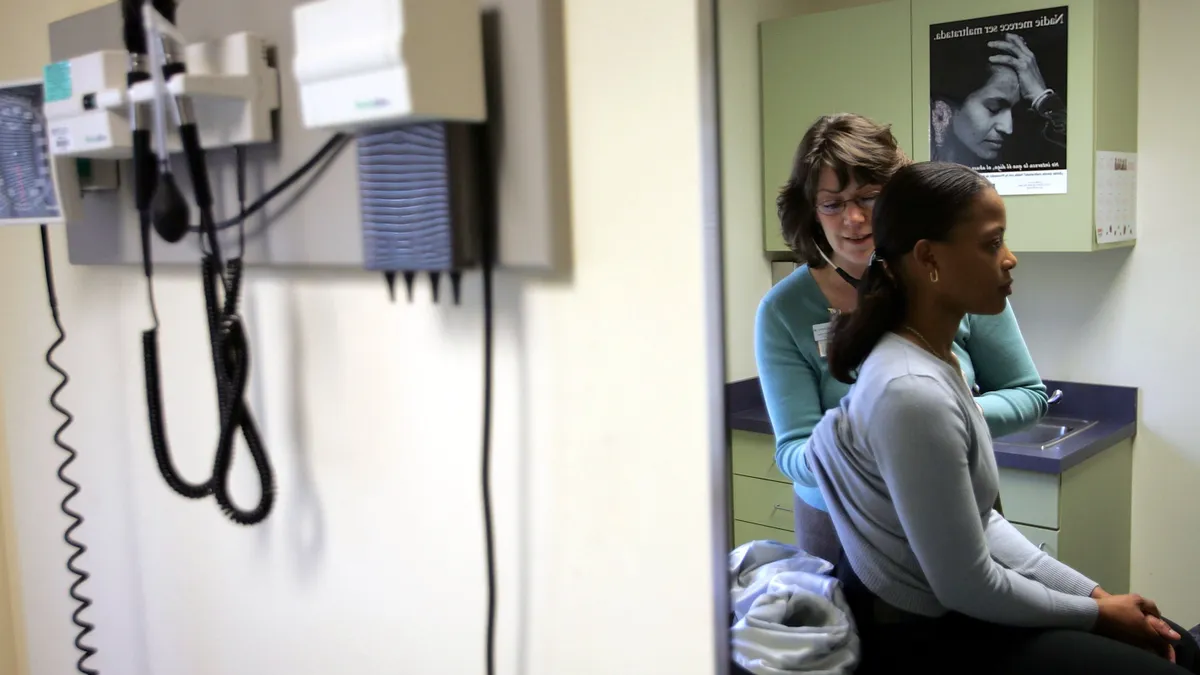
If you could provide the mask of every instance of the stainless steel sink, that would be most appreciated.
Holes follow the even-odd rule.
[[[1049,416],[1043,418],[1034,426],[1000,438],[996,441],[1006,444],[1038,448],[1043,450],[1054,446],[1079,433],[1095,425],[1095,421],[1061,417],[1053,417]]]

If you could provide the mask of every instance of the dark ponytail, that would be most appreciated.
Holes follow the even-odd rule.
[[[899,329],[906,319],[909,297],[901,272],[903,259],[920,240],[946,241],[954,225],[961,221],[980,193],[992,187],[988,181],[970,168],[956,164],[937,162],[923,162],[902,167],[884,187],[875,203],[872,219],[872,226],[876,249],[858,287],[857,309],[838,318],[834,326],[828,354],[828,370],[835,379],[848,384],[855,382],[855,372],[887,332]]]
[[[890,273],[882,259],[873,256],[858,286],[858,305],[855,311],[839,316],[835,323],[828,356],[828,370],[834,378],[844,383],[854,384],[855,378],[853,374],[887,332],[898,329],[906,316],[907,295],[900,277]]]

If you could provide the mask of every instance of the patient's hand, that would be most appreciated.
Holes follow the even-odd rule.
[[[1154,601],[1146,600],[1146,609],[1145,618],[1148,625],[1166,641],[1177,641],[1182,637],[1167,622],[1162,619]],[[1091,593],[1092,598],[1098,600],[1112,595],[1098,586]],[[1175,653],[1172,645],[1167,644],[1162,655],[1173,663],[1175,662]]]

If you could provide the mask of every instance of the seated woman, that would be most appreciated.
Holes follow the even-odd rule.
[[[874,213],[875,249],[858,290],[858,309],[836,321],[829,350],[829,372],[841,382],[855,384],[848,395],[815,426],[806,454],[845,551],[837,566],[862,639],[863,663],[859,673],[938,672],[1036,675],[1040,673],[1139,674],[1200,673],[1196,643],[1183,631],[1160,619],[1154,603],[1135,595],[1110,596],[1083,575],[1040,551],[993,509],[998,490],[998,472],[987,424],[973,396],[951,345],[965,314],[998,314],[1006,310],[1017,260],[1005,245],[1005,206],[989,182],[970,169],[957,164],[921,163],[901,168],[879,194]]]
[[[881,188],[907,160],[889,128],[859,115],[843,114],[820,117],[806,132],[797,149],[790,178],[776,200],[784,238],[802,265],[768,292],[757,309],[755,347],[760,382],[776,440],[776,465],[794,484],[794,510],[797,545],[809,553],[835,563],[841,549],[814,478],[804,462],[805,447],[814,424],[847,393],[849,386],[831,377],[825,359],[826,335],[832,316],[854,311],[859,300],[855,288],[874,249],[872,207]],[[1048,396],[1010,308],[995,316],[965,315],[956,331],[953,347],[974,389],[991,433],[998,437],[1030,425],[1046,413]]]

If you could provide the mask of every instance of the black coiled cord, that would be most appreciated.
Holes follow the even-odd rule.
[[[155,319],[155,327],[142,333],[148,413],[152,442],[159,469],[169,487],[184,497],[198,499],[213,495],[224,514],[237,524],[252,525],[263,521],[271,512],[275,498],[275,483],[272,468],[263,442],[245,401],[245,395],[249,373],[249,347],[237,306],[240,295],[243,268],[240,256],[223,265],[211,218],[211,199],[200,196],[201,217],[206,226],[201,241],[209,246],[200,263],[210,343],[216,381],[220,427],[213,470],[209,480],[196,484],[190,483],[181,476],[171,460],[163,416],[157,337],[157,316],[152,295],[150,300]],[[240,428],[259,475],[260,495],[258,503],[253,509],[243,509],[234,504],[228,488],[229,475],[232,467],[234,440]],[[239,149],[239,202],[244,206],[244,159]],[[193,160],[193,178],[206,172],[202,162]],[[198,140],[183,134],[185,140],[198,151]],[[142,226],[143,236],[149,237],[149,228]],[[144,255],[149,251],[149,243],[143,242]],[[219,282],[224,295],[223,301],[218,291]]]
[[[84,522],[83,516],[70,507],[70,502],[80,493],[81,487],[66,475],[65,471],[73,462],[77,455],[76,451],[62,439],[62,435],[73,422],[73,415],[56,400],[69,382],[69,375],[53,360],[53,354],[65,341],[65,332],[60,319],[51,263],[48,229],[43,223],[40,228],[43,263],[49,303],[53,320],[59,336],[45,353],[45,362],[61,379],[49,398],[50,406],[65,419],[53,435],[54,443],[69,455],[57,469],[57,477],[71,489],[60,503],[60,508],[72,521],[63,534],[63,539],[74,551],[67,560],[66,569],[77,578],[70,586],[69,595],[78,604],[72,615],[72,621],[79,629],[73,644],[82,653],[76,663],[77,670],[85,675],[98,675],[98,671],[86,665],[86,661],[97,653],[97,649],[84,643],[84,638],[94,630],[94,625],[81,618],[81,614],[92,605],[92,600],[78,590],[90,577],[89,573],[77,566],[76,561],[88,552],[86,546],[73,538],[73,534]]]

